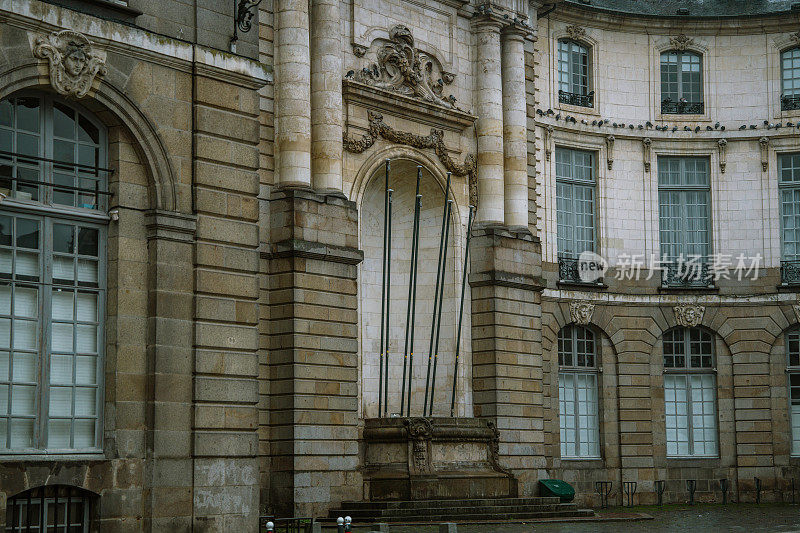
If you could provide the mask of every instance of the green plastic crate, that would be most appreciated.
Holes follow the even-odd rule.
[[[575,490],[570,484],[562,480],[554,479],[545,479],[543,480],[539,480],[540,496],[545,497],[559,497],[561,502],[564,503],[573,501],[575,496]]]

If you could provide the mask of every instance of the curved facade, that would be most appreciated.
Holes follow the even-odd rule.
[[[380,466],[393,460],[401,476],[433,479],[441,469],[481,465],[496,489],[522,496],[538,495],[539,479],[562,478],[575,485],[579,504],[600,505],[595,483],[609,481],[620,505],[623,483],[636,482],[638,503],[687,501],[692,481],[696,500],[721,501],[723,479],[734,501],[781,501],[800,469],[800,13],[792,2],[677,2],[480,0],[280,0],[239,12],[241,3],[132,0],[17,0],[2,5],[0,69],[0,529],[23,531],[37,520],[74,520],[81,531],[257,531],[260,516],[323,516],[345,501],[363,501],[395,488]],[[392,188],[389,300],[382,300],[385,188]],[[475,439],[459,451],[436,449],[433,435]],[[370,445],[387,432],[402,441],[388,459]],[[448,236],[441,269],[437,265],[442,228]],[[418,240],[413,213],[419,200]]]

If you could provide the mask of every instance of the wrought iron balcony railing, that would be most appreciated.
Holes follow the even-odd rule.
[[[714,281],[709,263],[702,261],[676,261],[674,262],[662,262],[660,266],[662,271],[662,286],[672,288],[710,288],[714,286]]]
[[[593,100],[595,92],[592,91],[587,94],[572,93],[561,90],[558,93],[560,103],[584,107],[593,108],[594,104]]]
[[[781,279],[781,283],[785,285],[800,285],[800,260],[783,260],[781,263],[780,273]]]
[[[679,101],[673,101],[669,98],[662,100],[661,109],[662,114],[703,114],[704,110],[704,102],[689,102],[682,99]]]
[[[603,279],[601,278],[591,281],[586,281],[581,277],[580,266],[580,262],[578,258],[558,256],[559,277],[559,281],[563,283],[569,283],[589,285],[603,285]]]
[[[781,111],[796,110],[800,110],[800,94],[793,95],[781,95]]]

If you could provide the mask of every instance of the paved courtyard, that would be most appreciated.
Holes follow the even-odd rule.
[[[686,531],[697,532],[781,532],[800,531],[800,506],[787,504],[739,505],[712,505],[648,507],[635,507],[631,511],[645,513],[654,516],[653,520],[618,522],[602,522],[592,521],[501,525],[497,524],[471,525],[458,525],[458,533],[525,533],[533,531],[551,533],[590,533],[644,532],[653,533]],[[438,527],[430,526],[391,526],[390,533],[438,533]],[[622,509],[601,512],[601,515],[615,514]],[[358,528],[358,532],[369,530]]]

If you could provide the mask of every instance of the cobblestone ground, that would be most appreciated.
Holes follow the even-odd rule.
[[[787,504],[735,505],[712,505],[649,507],[634,507],[629,511],[645,513],[654,516],[653,520],[626,522],[569,522],[501,525],[497,524],[479,525],[458,525],[458,533],[526,533],[531,532],[562,533],[602,533],[635,532],[660,533],[673,532],[800,532],[800,506]],[[390,533],[438,533],[438,527],[422,526],[391,526]],[[612,514],[630,509],[615,509],[603,514]],[[370,530],[357,528],[358,532]]]

